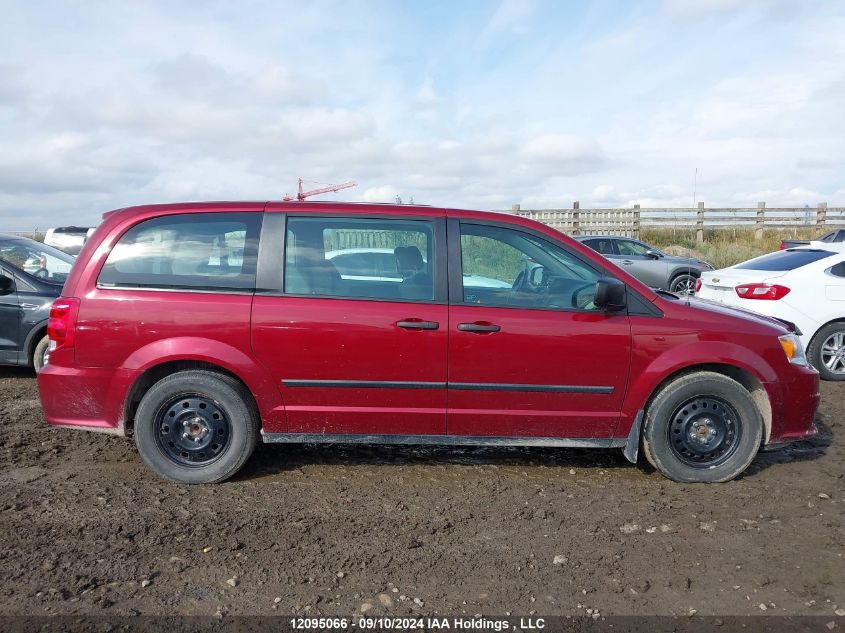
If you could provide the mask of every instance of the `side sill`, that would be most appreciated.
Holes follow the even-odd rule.
[[[122,420],[116,427],[106,426],[101,426],[74,424],[56,423],[46,423],[58,429],[59,428],[99,433],[109,435],[125,437],[127,436],[124,422]]]
[[[519,437],[497,437],[444,435],[340,434],[270,433],[261,432],[263,443],[311,443],[334,444],[382,444],[405,445],[482,446],[494,446],[511,447],[516,446],[539,447],[595,448],[621,448],[626,446],[627,439],[609,438],[605,439],[581,438]]]

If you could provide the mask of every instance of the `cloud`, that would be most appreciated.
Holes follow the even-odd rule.
[[[398,195],[421,203],[501,209],[514,205],[562,207],[578,199],[583,206],[690,205],[695,194],[711,205],[843,203],[845,80],[845,8],[835,3],[805,4],[782,22],[782,3],[759,0],[670,0],[653,5],[503,1],[496,5],[349,4],[323,0],[306,4],[256,0],[247,12],[219,2],[194,9],[183,3],[67,5],[57,0],[16,5],[0,26],[0,230],[59,224],[94,224],[105,210],[132,204],[193,199],[271,199],[294,190],[297,177],[325,183],[358,180],[359,188],[338,193],[334,198],[390,202]]]

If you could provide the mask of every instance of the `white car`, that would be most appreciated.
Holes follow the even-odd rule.
[[[822,378],[829,380],[845,380],[845,244],[813,242],[806,246],[777,251],[727,268],[702,273],[695,293],[700,298],[747,309],[794,324],[801,331],[800,338],[811,364],[818,369]]]

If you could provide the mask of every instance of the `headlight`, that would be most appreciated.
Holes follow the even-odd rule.
[[[804,366],[808,365],[803,346],[799,338],[793,333],[781,335],[779,340],[789,362],[797,365]]]

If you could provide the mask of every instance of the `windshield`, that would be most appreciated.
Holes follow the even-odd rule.
[[[10,240],[0,240],[0,259],[18,270],[50,283],[63,284],[67,278],[75,259],[71,256],[58,249],[32,240],[18,239]]]

